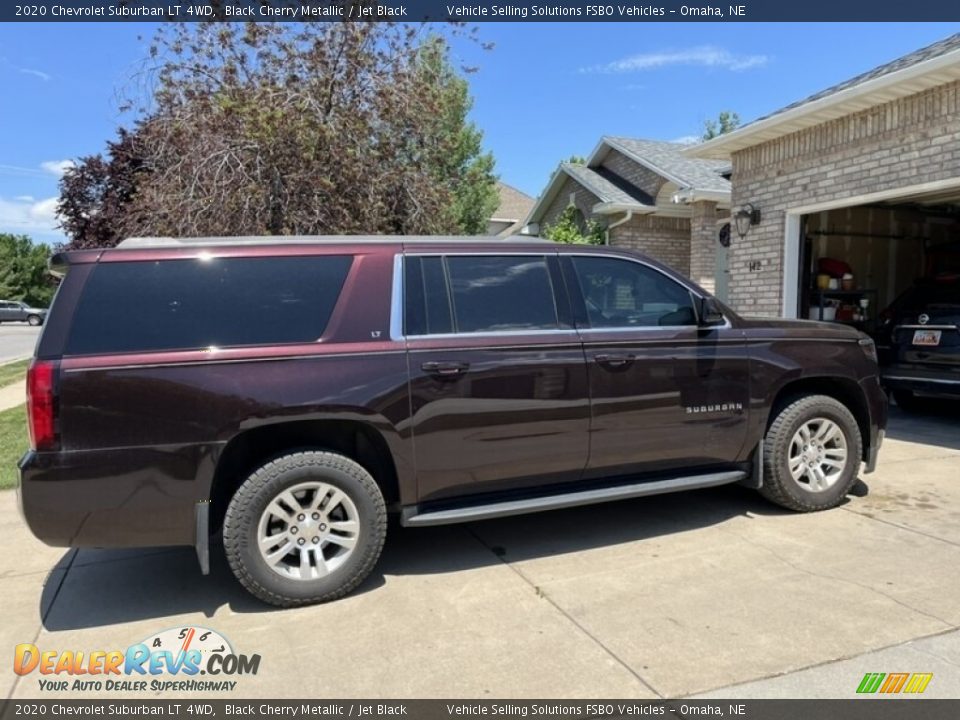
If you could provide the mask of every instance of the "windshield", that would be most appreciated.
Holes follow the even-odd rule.
[[[916,285],[905,294],[901,308],[906,311],[917,311],[932,307],[949,307],[960,306],[960,280],[952,280],[945,282],[929,281]]]

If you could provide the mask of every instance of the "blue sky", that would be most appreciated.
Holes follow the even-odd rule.
[[[472,118],[484,132],[486,147],[494,152],[501,179],[535,196],[544,186],[557,162],[574,154],[587,155],[603,133],[669,140],[698,135],[705,120],[725,109],[738,111],[745,122],[960,30],[958,24],[797,24],[487,23],[480,27],[480,38],[495,45],[491,52],[462,41],[455,48],[459,60],[480,70],[469,77],[475,102]],[[119,112],[120,98],[136,91],[136,74],[154,27],[149,24],[39,24],[0,24],[0,232],[24,232],[45,243],[61,241],[54,214],[58,175],[66,161],[101,151],[125,117]]]

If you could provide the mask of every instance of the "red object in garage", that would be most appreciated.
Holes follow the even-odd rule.
[[[818,268],[819,272],[835,278],[840,278],[844,275],[852,272],[851,266],[842,260],[826,257],[818,259]]]

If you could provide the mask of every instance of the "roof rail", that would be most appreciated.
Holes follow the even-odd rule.
[[[348,235],[332,236],[291,236],[194,237],[186,238],[162,237],[134,237],[123,240],[115,247],[122,249],[172,248],[198,246],[288,245],[293,244],[348,244],[367,243],[372,244],[469,243],[494,243],[509,242],[532,243],[552,243],[552,241],[541,238],[515,235],[504,238],[497,238],[493,236],[408,236],[388,235],[352,236]]]

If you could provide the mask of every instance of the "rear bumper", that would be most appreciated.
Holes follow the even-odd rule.
[[[889,366],[883,370],[882,381],[884,386],[891,390],[905,390],[927,394],[960,397],[960,368],[955,371],[951,369],[934,370],[908,365],[898,364]]]
[[[199,464],[189,462],[190,453],[203,454],[200,448],[148,450],[136,449],[42,453],[28,451],[19,462],[20,484],[18,498],[22,516],[33,534],[47,545],[66,547],[133,547],[194,545],[197,525],[196,511],[198,487],[206,487],[197,476]]]

